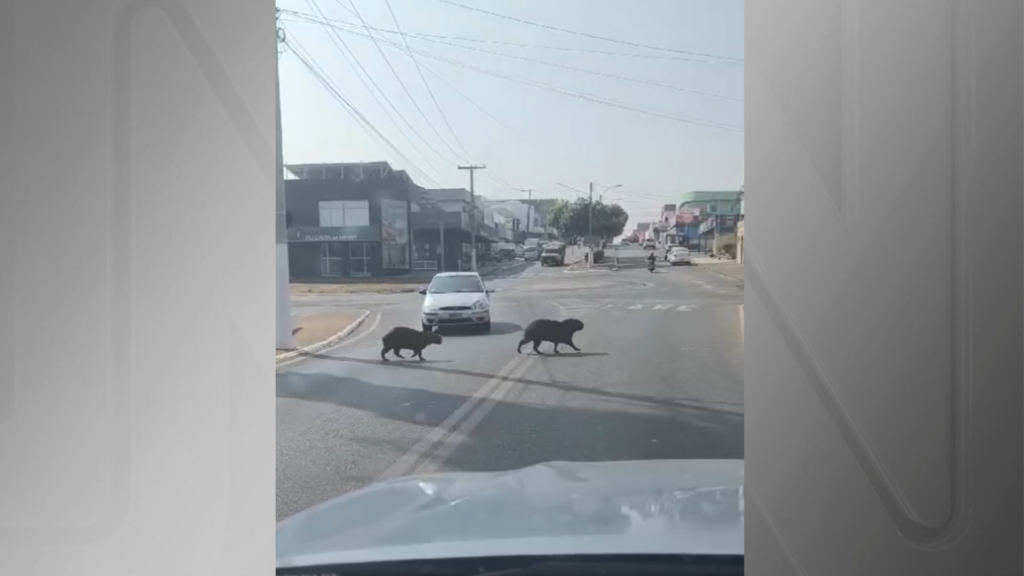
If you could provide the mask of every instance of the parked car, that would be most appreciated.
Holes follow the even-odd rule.
[[[418,292],[425,296],[421,311],[423,330],[428,332],[444,326],[469,325],[480,327],[484,332],[489,332],[491,324],[490,305],[490,296],[492,290],[487,289],[480,275],[475,272],[447,272],[435,275],[429,286]]]
[[[688,265],[692,264],[692,259],[690,251],[688,248],[681,246],[676,246],[671,249],[667,255],[667,259],[670,264],[674,266],[679,265]]]
[[[538,247],[534,246],[528,246],[523,249],[523,257],[525,261],[533,261],[538,260],[540,255],[540,251]]]
[[[678,244],[674,243],[665,246],[664,253],[664,260],[667,261],[669,260],[669,255],[673,249],[680,247],[682,246]]]
[[[653,239],[646,239],[643,243],[643,249],[648,250],[655,250],[657,245],[655,240]]]

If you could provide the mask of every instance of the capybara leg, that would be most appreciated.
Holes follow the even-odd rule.
[[[554,342],[553,345],[553,350],[555,354],[560,354],[559,348],[558,348],[560,343],[558,342]]]
[[[543,354],[543,353],[539,348],[540,343],[541,345],[541,340],[534,340],[533,343],[533,350],[538,354]]]
[[[523,338],[519,343],[517,349],[517,353],[521,353],[521,347],[530,341],[528,338]]]
[[[386,354],[392,350],[388,347],[386,346],[382,349],[381,354],[381,359],[386,362],[389,361],[386,357]]]
[[[402,349],[400,348],[396,348],[393,352],[393,353],[397,358],[404,359],[405,357],[400,354],[400,353]]]
[[[422,354],[423,349],[419,349],[414,351],[415,352],[415,356],[418,357],[421,362],[425,360]]]
[[[582,350],[581,349],[577,347],[571,339],[570,339],[568,343],[568,345],[572,347],[575,351],[579,352]]]

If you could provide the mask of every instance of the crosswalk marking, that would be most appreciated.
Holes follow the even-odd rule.
[[[621,310],[655,312],[693,312],[705,307],[691,304],[681,304],[677,302],[660,302],[636,303],[600,300],[561,300],[557,302],[559,306],[567,310],[600,310],[604,311]]]

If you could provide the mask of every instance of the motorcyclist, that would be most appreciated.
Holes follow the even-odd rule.
[[[651,252],[647,258],[649,268],[655,266],[656,258],[654,252]]]

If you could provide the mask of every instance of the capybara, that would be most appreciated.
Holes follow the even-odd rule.
[[[388,361],[386,354],[391,350],[397,358],[406,358],[400,354],[400,350],[411,350],[420,361],[424,360],[422,353],[423,349],[432,344],[440,345],[443,337],[435,333],[422,331],[411,328],[399,326],[392,329],[382,337],[382,346],[381,357],[383,361]]]
[[[568,345],[579,353],[580,349],[573,343],[573,337],[575,333],[583,330],[584,326],[583,322],[577,319],[571,318],[560,321],[547,319],[539,319],[532,322],[525,328],[523,337],[518,346],[517,353],[521,353],[521,347],[525,344],[532,341],[534,351],[538,354],[543,354],[539,349],[540,342],[550,342],[554,344],[554,353],[559,354],[559,345]]]

